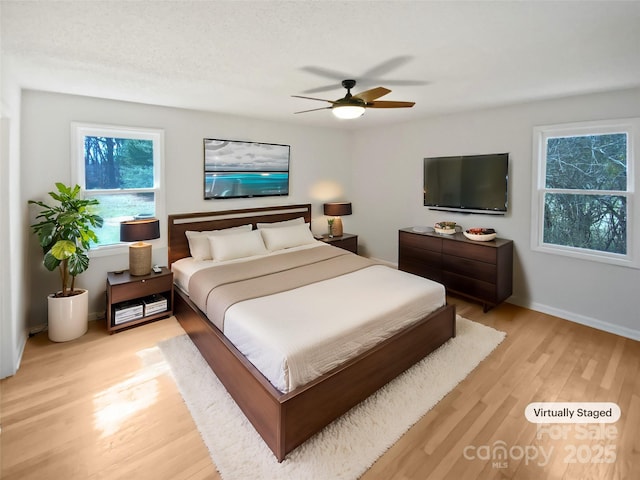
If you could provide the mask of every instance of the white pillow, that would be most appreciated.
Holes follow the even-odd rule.
[[[208,238],[210,236],[236,234],[240,232],[252,230],[252,224],[218,230],[204,231],[186,231],[185,233],[188,240],[190,253],[192,258],[199,261],[204,260],[211,260],[213,256],[210,248],[210,244]]]
[[[313,243],[316,241],[307,224],[303,223],[304,224],[278,228],[269,228],[260,230],[265,244],[268,250],[273,251]]]
[[[211,249],[215,260],[220,261],[240,258],[263,254],[267,253],[260,231],[254,230],[252,231],[226,235],[216,235],[208,237]]]
[[[294,225],[304,224],[304,217],[297,217],[297,218],[289,220],[277,222],[269,223],[256,223],[258,229],[275,228],[286,227]]]

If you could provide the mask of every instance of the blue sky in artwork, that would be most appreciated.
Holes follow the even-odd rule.
[[[205,172],[226,171],[288,171],[289,165],[289,145],[283,145],[210,139],[204,139],[204,146]]]

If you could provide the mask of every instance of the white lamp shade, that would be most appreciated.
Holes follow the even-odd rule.
[[[332,108],[332,112],[334,116],[340,119],[352,119],[357,118],[363,115],[365,111],[365,108],[361,106],[353,106],[347,105],[343,106],[337,105]]]

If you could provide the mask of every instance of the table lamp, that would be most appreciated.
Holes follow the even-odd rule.
[[[120,227],[120,242],[137,242],[129,245],[129,274],[135,276],[149,275],[152,267],[152,245],[142,241],[147,240],[156,239],[160,237],[159,226],[159,220],[154,218],[121,222]]]
[[[338,237],[343,235],[343,227],[342,223],[341,216],[350,215],[352,214],[352,206],[350,202],[335,202],[331,203],[324,203],[324,215],[331,216],[335,217],[333,223],[331,227],[330,236],[338,236]]]

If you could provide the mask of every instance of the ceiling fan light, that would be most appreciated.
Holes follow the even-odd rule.
[[[332,112],[334,116],[340,119],[354,119],[359,117],[363,115],[365,111],[365,108],[361,106],[343,105],[337,105],[332,108]]]

